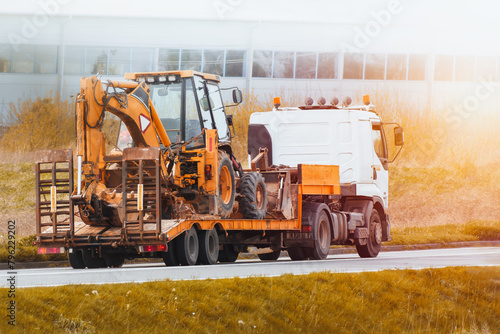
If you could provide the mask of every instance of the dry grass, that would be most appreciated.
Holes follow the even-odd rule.
[[[61,100],[58,95],[52,96],[50,94],[44,98],[39,97],[35,100],[28,99],[17,104],[11,103],[10,108],[3,122],[10,127],[0,141],[0,148],[5,151],[17,154],[21,152],[34,152],[41,149],[53,149],[73,147],[75,139],[75,126],[74,107],[70,101],[66,100]]]
[[[398,228],[454,224],[462,224],[475,220],[500,221],[500,172],[497,168],[500,164],[500,138],[497,134],[500,123],[500,115],[494,110],[490,108],[481,109],[472,117],[462,119],[443,108],[430,110],[418,109],[409,104],[396,92],[378,89],[369,93],[372,101],[385,121],[396,121],[405,128],[405,145],[398,159],[390,168],[390,211],[393,227]],[[23,151],[26,147],[19,138],[20,145],[11,145],[15,150],[0,150],[0,199],[3,205],[0,211],[0,234],[3,234],[7,219],[17,219],[19,228],[18,233],[25,235],[34,234],[34,180],[32,165],[24,162],[34,162],[33,153]],[[251,113],[272,110],[272,96],[281,96],[282,106],[296,106],[302,104],[305,96],[298,96],[290,91],[282,91],[264,96],[257,96],[251,93],[246,95],[244,103],[227,111],[234,116],[236,136],[233,142],[233,147],[239,160],[245,165],[247,161],[247,131],[248,121]],[[69,147],[74,144],[61,136],[58,140],[61,146]],[[25,104],[21,104],[22,109],[36,114],[35,102],[31,108]],[[361,96],[357,96],[355,103],[359,104]],[[53,105],[46,106],[42,103],[50,111]]]
[[[16,294],[17,313],[15,330],[19,333],[48,332],[88,333],[157,333],[162,332],[185,333],[374,333],[496,333],[500,328],[499,267],[485,268],[451,268],[416,271],[409,270],[351,274],[318,273],[301,276],[287,275],[275,278],[256,278],[194,281],[168,281],[139,284],[92,285],[45,288],[17,289]],[[10,333],[7,322],[1,321],[0,332]],[[0,294],[6,295],[7,291],[2,289]]]
[[[500,240],[500,221],[471,221],[461,224],[431,225],[423,225],[396,227],[391,230],[391,236],[394,240],[384,244],[388,245],[411,245],[437,243],[445,245],[449,243],[469,241],[487,241]]]
[[[395,167],[390,170],[390,185],[389,212],[391,216],[391,221],[394,227],[428,226],[433,225],[460,224],[475,220],[487,220],[496,221],[500,220],[500,199],[498,195],[500,191],[500,170],[484,167],[476,167],[470,165],[455,169],[434,168],[419,168]]]

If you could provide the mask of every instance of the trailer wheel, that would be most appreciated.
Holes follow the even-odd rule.
[[[175,253],[175,240],[169,242],[168,247],[168,251],[162,253],[162,257],[164,262],[166,266],[178,266],[179,262]]]
[[[278,251],[274,251],[270,253],[267,253],[257,254],[260,260],[265,261],[276,261],[280,256],[281,251],[279,249]]]
[[[199,253],[199,243],[197,233],[194,226],[177,238],[179,238],[176,243],[176,254],[179,261],[181,265],[195,265],[197,261]]]
[[[80,250],[76,250],[74,248],[72,253],[68,253],[68,257],[70,264],[73,269],[83,269],[86,267],[84,262],[83,260],[82,253]]]
[[[254,172],[243,174],[241,179],[241,183],[239,191],[241,196],[239,202],[240,210],[244,218],[249,219],[262,219],[265,217],[267,209],[267,194],[265,181],[261,174]]]
[[[198,235],[200,243],[198,261],[199,263],[209,265],[217,263],[218,258],[219,254],[219,240],[217,232],[214,228],[210,230],[205,230],[199,231],[199,235]]]
[[[319,212],[316,220],[314,223],[313,228],[314,248],[313,249],[311,258],[317,260],[321,260],[326,259],[329,253],[331,237],[330,225],[327,213],[323,210]]]
[[[125,259],[124,257],[120,256],[105,256],[104,259],[105,262],[108,267],[113,268],[119,268],[123,266]]]
[[[380,216],[377,210],[373,209],[371,213],[369,223],[368,221],[369,238],[366,245],[356,245],[357,252],[361,258],[369,258],[376,257],[379,253],[381,248],[382,236],[382,226]]]
[[[234,204],[236,190],[235,189],[235,177],[234,170],[231,161],[225,152],[219,152],[219,166],[218,170],[219,174],[219,185],[218,208],[218,213],[221,217],[226,218],[232,213]]]
[[[238,257],[239,253],[240,252],[235,250],[233,245],[229,244],[224,244],[222,250],[219,251],[218,261],[222,263],[232,263],[236,261]]]
[[[104,259],[99,257],[92,257],[92,253],[90,249],[82,249],[82,255],[83,261],[86,267],[90,269],[95,268],[105,268],[108,266],[107,265]]]
[[[296,261],[301,261],[306,260],[309,258],[305,249],[300,247],[290,247],[292,248],[288,248],[287,251],[291,260]]]

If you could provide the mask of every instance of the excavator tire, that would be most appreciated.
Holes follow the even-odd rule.
[[[239,206],[244,219],[263,219],[266,214],[268,201],[265,181],[261,174],[254,172],[247,173],[242,176],[239,191],[240,195]]]
[[[218,158],[219,162],[219,166],[218,170],[219,174],[219,195],[217,200],[218,204],[218,214],[223,218],[228,218],[233,211],[234,204],[236,191],[235,182],[235,174],[231,160],[225,152],[219,151]]]

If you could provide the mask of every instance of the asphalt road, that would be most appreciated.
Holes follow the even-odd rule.
[[[99,284],[155,281],[167,279],[176,280],[190,280],[258,276],[279,276],[285,274],[293,274],[298,275],[324,271],[344,273],[351,272],[380,271],[390,269],[414,269],[437,268],[452,266],[500,266],[500,247],[479,247],[475,248],[462,248],[385,252],[380,253],[377,258],[367,259],[362,259],[356,254],[347,254],[331,255],[324,261],[292,261],[288,258],[281,258],[277,261],[271,262],[265,262],[257,260],[240,260],[233,264],[220,264],[208,266],[167,267],[159,263],[126,265],[117,269],[84,269],[76,270],[67,267],[57,268],[6,270],[0,270],[0,287],[8,287],[14,277],[16,288],[46,286],[56,286],[76,284]]]

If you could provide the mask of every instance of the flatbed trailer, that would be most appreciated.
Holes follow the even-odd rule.
[[[295,168],[268,168],[260,172],[269,184],[267,195],[273,211],[269,211],[264,219],[243,219],[240,213],[233,213],[230,218],[223,218],[191,212],[181,219],[161,219],[160,201],[156,202],[162,190],[157,180],[144,178],[128,179],[127,160],[133,158],[139,168],[159,170],[159,150],[155,148],[132,148],[126,150],[122,157],[122,173],[127,195],[123,199],[124,216],[136,215],[135,219],[126,219],[123,226],[91,226],[76,218],[73,169],[73,154],[71,150],[39,151],[36,164],[37,240],[41,254],[84,252],[90,251],[94,256],[101,258],[120,258],[119,264],[126,258],[149,257],[164,257],[179,238],[194,230],[199,234],[205,231],[216,231],[219,251],[229,250],[229,259],[235,259],[235,254],[245,251],[247,247],[270,248],[275,255],[291,246],[297,249],[314,248],[315,239],[323,249],[320,257],[326,256],[331,242],[348,242],[347,225],[349,220],[361,222],[361,214],[332,212],[326,204],[310,202],[311,198],[340,198],[341,189],[338,174],[338,166],[300,165]],[[315,237],[316,222],[311,222],[311,208],[304,215],[303,210],[313,205],[328,214],[328,230]],[[260,157],[256,157],[254,165],[259,162]],[[351,224],[354,230],[362,228]],[[305,254],[298,258],[306,258]]]

